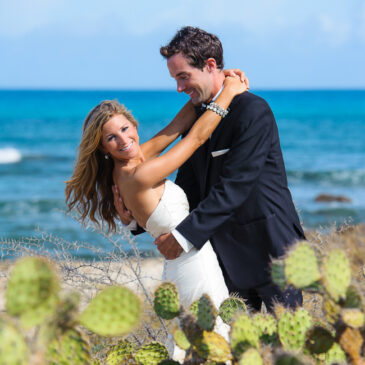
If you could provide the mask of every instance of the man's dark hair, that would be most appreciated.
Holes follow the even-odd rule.
[[[168,45],[160,48],[160,53],[164,58],[168,59],[174,55],[180,53],[187,58],[189,64],[201,70],[204,68],[206,60],[210,58],[214,58],[219,69],[223,69],[224,65],[223,58],[223,47],[218,37],[201,29],[196,27],[187,26],[180,29],[169,43]]]

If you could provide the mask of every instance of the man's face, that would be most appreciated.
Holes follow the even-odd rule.
[[[190,97],[193,104],[196,105],[210,101],[210,99],[214,97],[213,90],[213,75],[210,71],[208,66],[206,66],[201,70],[190,65],[185,57],[180,53],[174,55],[167,60],[167,65],[171,76],[176,80],[178,92],[184,92]]]

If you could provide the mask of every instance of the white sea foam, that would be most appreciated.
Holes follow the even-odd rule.
[[[22,156],[19,150],[16,149],[11,147],[6,147],[8,148],[0,148],[0,164],[9,164],[18,162],[21,160]]]

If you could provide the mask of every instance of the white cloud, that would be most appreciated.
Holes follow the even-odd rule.
[[[106,0],[102,1],[92,0],[33,0],[14,0],[10,1],[0,0],[0,36],[11,37],[20,37],[34,31],[63,34],[78,37],[92,37],[97,34],[128,34],[132,36],[142,36],[153,32],[169,31],[184,25],[196,25],[213,31],[217,28],[235,27],[251,35],[253,40],[262,41],[278,38],[283,34],[288,34],[294,37],[298,34],[314,32],[321,42],[334,46],[342,44],[355,34],[365,34],[365,7],[363,1],[353,0],[344,1],[340,0],[308,0],[304,2],[297,2],[290,0],[259,0],[255,1],[231,0],[224,2],[220,0],[178,0],[174,2],[170,0],[162,0],[155,2],[147,0]],[[354,21],[359,18],[359,13],[363,14],[362,21]]]
[[[8,1],[0,1],[0,35],[7,37],[16,37],[24,35],[35,30],[43,28],[54,21],[54,14],[57,13],[58,1],[38,0],[31,1],[21,0],[16,0]]]
[[[365,3],[364,1],[363,5],[358,14],[359,27],[358,28],[358,35],[360,39],[364,42],[365,42]]]
[[[344,44],[350,38],[351,34],[351,25],[347,21],[340,19],[336,19],[331,17],[326,14],[320,14],[319,19],[320,28],[324,34],[326,43],[328,43],[333,46],[338,46]]]

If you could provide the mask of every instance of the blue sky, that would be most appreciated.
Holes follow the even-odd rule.
[[[244,0],[208,1],[190,0],[176,1],[118,0],[89,1],[79,0],[0,0],[0,88],[105,89],[172,89],[176,86],[168,73],[165,62],[159,54],[159,47],[167,43],[180,27],[186,25],[198,26],[217,35],[223,43],[226,67],[240,67],[249,76],[252,88],[270,89],[365,88],[365,0],[308,0],[304,1],[282,0]]]

